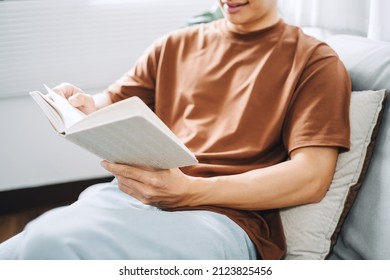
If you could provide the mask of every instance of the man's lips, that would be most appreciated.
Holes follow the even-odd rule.
[[[224,10],[230,14],[233,14],[237,13],[244,7],[248,4],[248,2],[242,3],[227,3],[225,2],[223,6]]]

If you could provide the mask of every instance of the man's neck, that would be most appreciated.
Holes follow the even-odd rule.
[[[280,18],[276,10],[274,12],[264,15],[264,17],[252,22],[248,22],[244,24],[236,24],[232,22],[228,21],[227,22],[227,26],[229,30],[238,33],[248,33],[261,30],[271,26],[277,23],[280,19]]]

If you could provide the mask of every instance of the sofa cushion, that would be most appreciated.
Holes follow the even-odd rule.
[[[352,93],[350,112],[351,134],[351,146],[350,151],[339,155],[333,180],[329,189],[324,199],[319,203],[293,207],[281,210],[281,215],[286,237],[287,245],[287,252],[286,259],[322,259],[326,258],[335,242],[341,226],[354,200],[359,189],[370,159],[373,142],[381,119],[381,114],[385,97],[385,90],[378,91],[364,91]]]
[[[342,228],[336,245],[330,258],[335,259],[390,259],[390,244],[389,240],[390,230],[390,220],[388,216],[390,212],[390,147],[389,143],[390,135],[390,102],[387,102],[381,127],[378,135],[372,160],[362,187],[356,200]],[[386,88],[390,92],[390,43],[375,41],[359,37],[338,35],[330,37],[327,42],[334,48],[347,67],[351,77],[354,90]]]

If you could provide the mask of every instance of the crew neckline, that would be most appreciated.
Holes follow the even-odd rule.
[[[219,23],[221,31],[227,36],[227,37],[236,41],[245,42],[251,41],[255,41],[263,38],[268,35],[278,31],[279,30],[285,26],[285,22],[281,19],[280,19],[275,23],[274,24],[262,29],[246,33],[241,33],[230,30],[228,27],[226,19],[221,19],[220,24]]]

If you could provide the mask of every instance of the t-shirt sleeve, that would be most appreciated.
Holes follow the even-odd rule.
[[[303,70],[293,96],[288,112],[283,132],[283,136],[284,144],[289,154],[294,150],[298,148],[310,146],[318,146],[339,147],[341,152],[348,150],[350,146],[350,136],[349,113],[351,90],[351,84],[349,76],[343,64],[335,53],[325,44],[321,44],[316,49],[311,56]]]
[[[154,107],[155,92],[157,71],[158,71],[158,64],[162,46],[163,38],[161,38],[153,43],[136,62],[132,69],[131,69],[107,88],[105,92],[107,93],[113,102],[115,102],[134,96],[139,96],[149,107]]]

